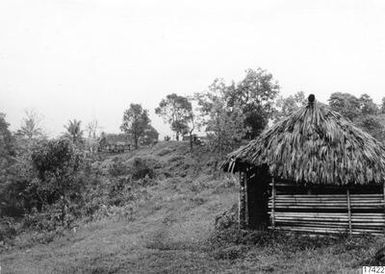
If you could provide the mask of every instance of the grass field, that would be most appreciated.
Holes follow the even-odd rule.
[[[158,176],[157,183],[147,187],[142,199],[138,199],[133,212],[128,219],[121,215],[107,216],[91,222],[80,222],[76,230],[66,231],[45,244],[33,242],[31,233],[26,233],[17,237],[12,247],[0,252],[0,263],[3,273],[359,273],[360,265],[367,259],[372,257],[377,248],[382,245],[383,240],[369,237],[331,239],[307,238],[274,234],[247,233],[231,228],[217,231],[214,225],[216,216],[231,208],[238,200],[238,191],[235,178],[211,174],[210,157],[197,154],[192,156],[188,152],[188,144],[171,142],[118,157],[129,159],[134,156],[150,156],[162,163],[163,176]]]

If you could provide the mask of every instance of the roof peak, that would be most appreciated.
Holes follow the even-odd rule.
[[[308,97],[308,104],[312,106],[313,104],[314,106],[315,96],[314,94],[310,94]]]

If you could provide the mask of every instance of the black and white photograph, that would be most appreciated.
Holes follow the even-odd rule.
[[[95,274],[294,273],[355,273],[360,274],[385,273],[385,1],[379,0],[79,0],[0,0],[0,274]]]

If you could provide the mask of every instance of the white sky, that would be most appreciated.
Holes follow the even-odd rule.
[[[378,103],[385,94],[385,1],[290,0],[242,1],[207,1],[78,0],[0,0],[0,112],[5,112],[13,130],[19,127],[26,108],[33,108],[45,116],[44,127],[50,135],[57,135],[64,131],[63,125],[70,119],[81,119],[84,125],[96,118],[105,131],[118,133],[123,113],[130,103],[140,103],[150,111],[153,124],[163,135],[168,133],[168,127],[154,114],[154,109],[163,97],[172,92],[186,95],[203,90],[218,76],[228,80],[240,80],[244,74],[245,69],[261,67],[271,72],[280,83],[282,95],[288,95],[301,90],[314,93],[319,100],[326,101],[331,93],[337,91],[349,92],[356,95],[366,92]]]

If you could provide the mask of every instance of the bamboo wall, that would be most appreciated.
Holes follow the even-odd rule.
[[[315,189],[304,187],[294,187],[288,183],[280,182],[274,182],[274,179],[271,184],[271,194],[268,205],[271,222],[271,229],[316,233],[348,233],[353,234],[368,233],[380,235],[384,235],[385,221],[385,211],[384,194],[382,186],[368,187],[362,187],[356,186],[352,188],[343,188],[334,186]]]

